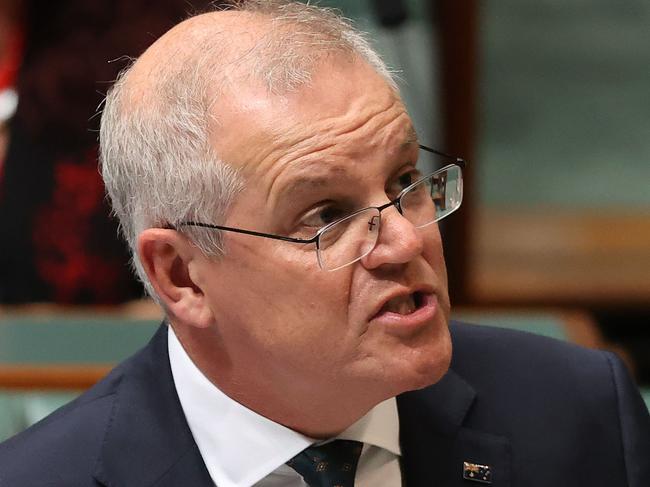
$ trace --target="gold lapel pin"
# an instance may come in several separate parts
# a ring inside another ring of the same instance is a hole
[[[463,464],[463,479],[488,484],[492,484],[492,477],[491,466],[487,465],[483,465],[472,463],[465,461]]]

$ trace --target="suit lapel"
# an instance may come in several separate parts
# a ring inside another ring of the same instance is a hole
[[[146,348],[124,365],[125,369],[116,394],[100,457],[95,468],[95,478],[103,484],[124,487],[193,485],[192,486],[215,486],[210,478],[188,426],[175,390],[169,362],[167,343],[167,327],[163,324]]]
[[[471,429],[463,426],[476,398],[476,391],[451,369],[440,382],[430,387],[398,396],[397,400],[400,419],[400,441],[402,449],[402,470],[404,474],[404,483],[406,487],[479,487],[486,484],[463,478],[464,462],[489,466],[493,487],[506,487],[510,485],[510,474],[509,441],[503,437]]]
[[[95,469],[95,478],[104,485],[125,487],[190,485],[198,487],[214,487],[185,419],[173,382],[167,348],[167,327],[163,325],[146,348],[122,366],[124,370],[117,389],[100,456]],[[491,466],[492,487],[508,487],[510,483],[510,446],[507,438],[463,426],[476,398],[475,390],[451,369],[440,382],[430,387],[398,396],[397,401],[400,420],[400,438],[405,487],[468,487],[486,485],[463,479],[463,462]]]

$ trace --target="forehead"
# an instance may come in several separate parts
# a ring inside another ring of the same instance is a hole
[[[287,172],[304,172],[306,166],[316,161],[322,166],[321,171],[311,168],[317,172],[332,170],[340,172],[341,167],[335,162],[342,158],[360,160],[375,150],[398,151],[405,142],[413,143],[416,138],[409,118],[398,94],[388,86],[385,80],[366,64],[358,60],[334,59],[314,70],[312,81],[295,92],[280,96],[269,95],[263,87],[247,86],[240,89],[217,107],[215,118],[218,122],[211,131],[213,144],[221,159],[241,170],[245,177],[268,177],[276,179]]]

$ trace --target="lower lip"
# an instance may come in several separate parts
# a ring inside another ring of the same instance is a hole
[[[393,312],[382,312],[376,315],[370,321],[370,325],[382,325],[389,333],[397,335],[408,335],[422,328],[433,319],[437,310],[438,304],[436,296],[432,294],[422,295],[422,301],[421,306],[412,313],[405,315]]]

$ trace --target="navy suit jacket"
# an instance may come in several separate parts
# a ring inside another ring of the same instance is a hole
[[[461,324],[451,324],[454,352],[451,369],[439,383],[421,390],[406,393],[397,397],[404,484],[408,487],[429,487],[486,485],[463,479],[463,461],[491,466],[493,487],[650,486],[650,417],[636,389],[620,362],[611,354],[583,349],[572,345],[519,332]],[[168,358],[166,326],[162,326],[147,347],[119,366],[92,389],[26,431],[0,445],[0,487],[117,487],[178,486],[207,487],[213,485],[187,424],[175,390]]]

